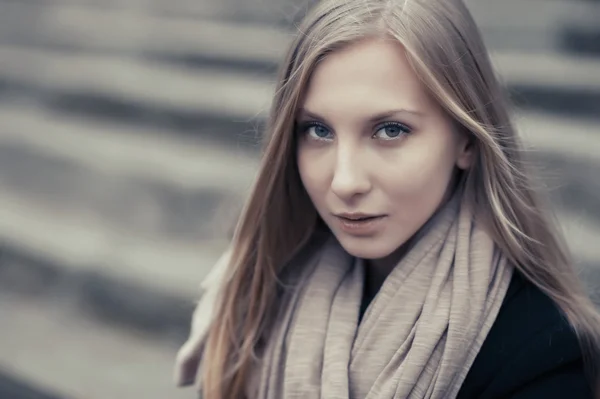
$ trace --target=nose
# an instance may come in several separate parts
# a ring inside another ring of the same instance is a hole
[[[359,151],[353,148],[338,146],[334,175],[331,184],[331,191],[342,200],[348,201],[358,196],[363,195],[371,190],[371,183],[369,179],[364,165],[361,161]]]

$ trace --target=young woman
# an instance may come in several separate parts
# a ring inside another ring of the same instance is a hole
[[[237,225],[231,248],[205,282],[206,292],[195,313],[191,337],[179,354],[176,379],[183,385],[196,381],[204,399],[256,398],[592,398],[595,381],[594,361],[599,349],[600,319],[577,277],[562,241],[534,191],[522,159],[521,146],[507,112],[507,106],[477,27],[461,0],[324,0],[306,18],[282,68],[271,112],[264,153],[257,180]]]

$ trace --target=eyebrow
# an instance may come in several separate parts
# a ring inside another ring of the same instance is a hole
[[[368,122],[373,123],[379,122],[383,120],[387,119],[398,114],[403,114],[401,113],[409,114],[422,117],[423,113],[418,111],[405,109],[395,109],[375,114],[368,118]],[[300,108],[298,113],[298,117],[307,117],[313,119],[325,121],[327,119],[314,112],[309,110],[305,108]]]

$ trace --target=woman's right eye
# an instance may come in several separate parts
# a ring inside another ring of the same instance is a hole
[[[309,123],[311,124],[304,125],[302,129],[305,135],[311,139],[323,141],[331,141],[333,138],[333,133],[325,126],[321,124],[317,123]]]

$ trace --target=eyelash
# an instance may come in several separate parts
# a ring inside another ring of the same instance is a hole
[[[409,126],[403,123],[392,121],[387,122],[383,122],[376,126],[375,132],[371,137],[375,139],[375,135],[381,130],[385,128],[392,127],[398,128],[402,132],[397,135],[399,136],[392,137],[385,139],[380,139],[383,141],[393,141],[398,139],[405,135],[409,134],[413,131]],[[331,130],[327,126],[320,122],[314,121],[302,123],[298,125],[298,133],[304,136],[308,136],[308,132],[310,128],[316,127],[320,127],[326,129],[331,135]],[[322,138],[312,137],[313,140],[318,141],[329,141],[329,139]]]

